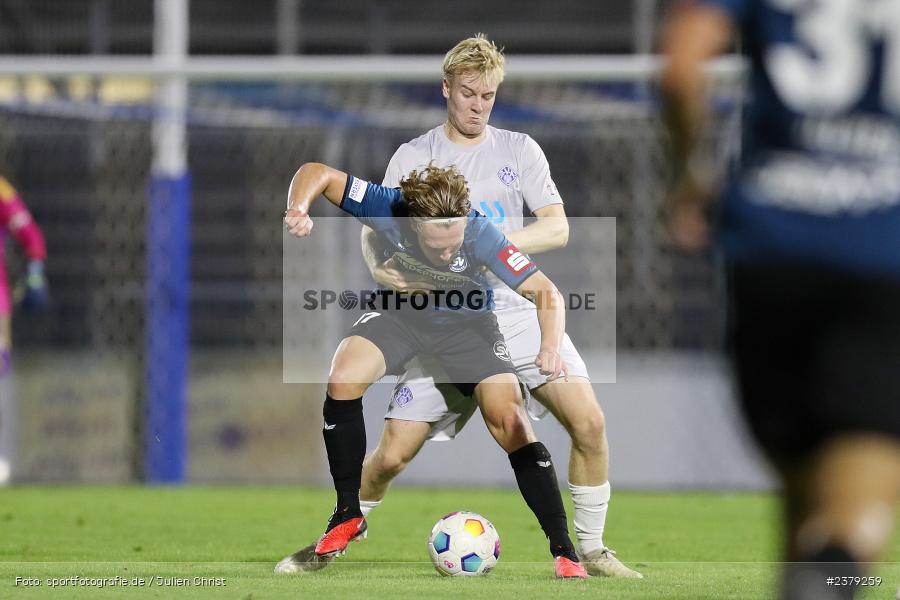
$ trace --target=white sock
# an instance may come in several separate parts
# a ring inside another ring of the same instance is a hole
[[[359,499],[360,506],[363,517],[367,517],[369,513],[381,503],[381,500],[375,500],[371,501]]]
[[[608,481],[601,486],[580,486],[569,483],[569,487],[574,505],[574,524],[578,545],[583,555],[596,550],[604,548],[603,535],[611,491],[610,483]]]

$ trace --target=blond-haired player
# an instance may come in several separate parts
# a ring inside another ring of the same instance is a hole
[[[405,174],[432,162],[438,166],[456,165],[469,183],[472,207],[486,215],[524,252],[534,254],[566,246],[569,226],[546,159],[539,145],[529,135],[490,127],[488,122],[506,66],[502,50],[482,34],[463,40],[448,52],[444,60],[442,87],[448,110],[446,122],[398,148],[390,162],[382,185],[394,188]],[[610,494],[608,478],[608,449],[604,417],[594,394],[586,367],[570,339],[565,335],[561,351],[569,370],[568,381],[557,379],[550,381],[533,366],[540,346],[540,332],[534,307],[498,281],[493,279],[497,318],[519,377],[539,404],[531,402],[528,411],[537,418],[551,411],[573,440],[567,477],[575,509],[574,522],[580,554],[589,573],[602,576],[642,577],[619,561],[602,540]],[[362,509],[366,514],[380,503],[392,481],[416,455],[426,440],[452,440],[475,411],[475,404],[450,386],[435,384],[447,380],[436,364],[413,360],[394,390],[378,448],[365,460],[360,496]],[[377,251],[372,231],[363,229],[363,251],[372,274],[378,284],[398,290],[417,289],[421,284],[400,271],[395,263]],[[313,554],[311,545],[281,562],[278,569],[291,572],[319,569],[327,564]],[[523,228],[523,207],[538,217],[535,222]]]
[[[466,180],[455,167],[441,168],[431,166],[410,173],[397,189],[373,185],[323,164],[305,164],[292,179],[285,224],[290,234],[304,238],[313,231],[308,208],[320,194],[376,231],[382,246],[402,263],[416,266],[415,273],[430,280],[435,288],[418,296],[423,303],[375,303],[354,324],[336,349],[329,375],[323,411],[326,453],[337,496],[334,512],[314,551],[322,562],[343,554],[349,542],[364,538],[368,529],[360,503],[361,474],[366,445],[362,398],[369,386],[386,374],[399,374],[413,356],[431,356],[443,366],[452,385],[478,404],[490,432],[507,454],[521,493],[547,536],[557,578],[583,579],[588,576],[569,537],[567,519],[550,453],[536,438],[524,412],[517,377],[493,313],[492,289],[485,274],[489,272],[534,302],[539,315],[540,347],[535,364],[545,376],[558,377],[568,373],[559,353],[566,320],[563,299],[552,282],[483,215],[471,210]],[[450,300],[453,295],[467,299],[460,303]]]

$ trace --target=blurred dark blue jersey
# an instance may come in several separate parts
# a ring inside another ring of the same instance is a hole
[[[450,315],[471,316],[493,309],[492,289],[486,278],[486,271],[492,272],[514,291],[539,268],[526,254],[521,253],[487,217],[473,210],[469,214],[462,246],[452,261],[446,266],[432,264],[421,251],[416,233],[412,230],[406,204],[399,189],[385,187],[350,176],[341,203],[341,208],[375,230],[381,244],[379,251],[383,259],[394,258],[397,266],[411,273],[413,280],[429,282],[445,294],[455,290],[467,298],[474,291],[487,300],[483,306],[474,307],[468,302],[456,308],[440,302],[431,303],[434,310],[423,311],[432,323],[441,323]]]
[[[726,10],[736,25],[750,63],[750,101],[745,116],[742,162],[726,190],[721,229],[726,252],[742,263],[810,263],[900,278],[900,3],[896,0],[699,0]]]

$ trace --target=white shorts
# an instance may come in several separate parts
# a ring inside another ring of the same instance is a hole
[[[442,382],[449,381],[437,361],[424,357],[411,359],[392,392],[391,400],[385,418],[432,423],[429,439],[440,441],[452,440],[465,425],[478,406],[473,398],[464,396],[450,383],[435,383],[435,379]],[[495,313],[500,330],[504,337],[518,377],[523,386],[530,390],[547,383],[547,376],[541,374],[538,367],[534,363],[540,346],[541,334],[536,311],[532,304],[526,303],[499,309]],[[566,333],[561,346],[561,356],[567,367],[569,376],[589,379],[586,365]],[[536,420],[543,418],[548,411],[543,405],[526,394],[526,407],[530,416]]]

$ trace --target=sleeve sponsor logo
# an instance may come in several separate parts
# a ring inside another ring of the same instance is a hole
[[[361,203],[365,195],[368,186],[368,182],[358,179],[354,177],[351,186],[348,196],[348,198],[358,203]]]
[[[500,251],[497,256],[512,273],[519,274],[534,264],[529,257],[517,249],[515,245],[509,245]]]
[[[545,185],[545,190],[549,196],[553,197],[558,195],[558,191],[554,181],[548,177],[547,181]]]

